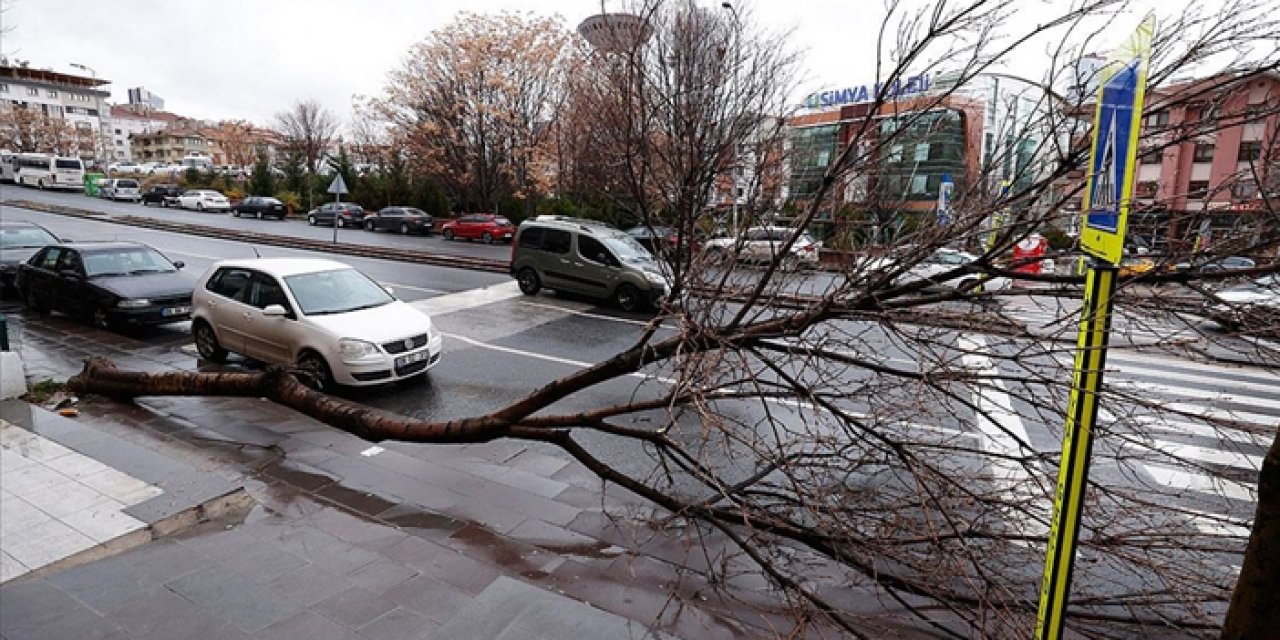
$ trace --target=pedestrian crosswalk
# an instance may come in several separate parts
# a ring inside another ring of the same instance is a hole
[[[1007,318],[1023,325],[1030,334],[1044,338],[1073,340],[1078,331],[1081,303],[1079,298],[1064,297],[1049,295],[1021,295],[1001,298],[1000,313]],[[1112,343],[1137,345],[1178,344],[1195,341],[1202,337],[1196,321],[1190,321],[1176,314],[1147,310],[1135,310],[1116,308],[1112,318]]]

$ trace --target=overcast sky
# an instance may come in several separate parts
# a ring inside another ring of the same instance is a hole
[[[109,0],[7,0],[0,50],[11,59],[30,60],[31,66],[77,73],[68,63],[80,63],[93,69],[98,77],[110,80],[113,102],[126,102],[128,88],[142,86],[166,99],[167,110],[194,117],[213,119],[243,118],[263,125],[297,99],[316,98],[347,121],[353,94],[378,94],[388,71],[399,64],[411,45],[450,22],[457,12],[523,11],[561,16],[569,27],[600,11],[600,0]],[[883,10],[877,0],[740,0],[734,6],[752,5],[756,20],[778,28],[793,28],[796,47],[804,52],[804,85],[807,90],[868,83],[874,78],[873,56],[875,35]],[[1066,0],[1022,0],[1016,19],[1031,23],[1064,5]],[[1115,23],[1136,25],[1146,8],[1134,7]],[[1034,54],[1020,58],[1023,74],[1037,74]],[[720,11],[720,0],[694,0],[696,4]]]

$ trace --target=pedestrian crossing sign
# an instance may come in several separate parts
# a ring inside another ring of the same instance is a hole
[[[1082,247],[1089,254],[1114,265],[1121,262],[1133,186],[1141,119],[1154,20],[1148,17],[1116,54],[1110,64],[1101,71],[1084,205],[1086,218],[1081,235]]]

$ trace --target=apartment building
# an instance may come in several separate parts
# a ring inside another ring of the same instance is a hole
[[[110,92],[106,88],[110,81],[93,77],[31,67],[27,61],[0,59],[0,108],[7,110],[18,109],[35,110],[39,115],[64,122],[83,134],[84,138],[93,140],[91,145],[75,150],[87,159],[103,156],[108,145],[102,134],[103,115]],[[0,146],[15,147],[12,140],[0,140]],[[71,151],[67,149],[31,149],[35,151]]]

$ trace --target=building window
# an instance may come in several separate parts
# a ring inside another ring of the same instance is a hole
[[[1248,199],[1258,196],[1258,190],[1257,183],[1251,180],[1236,181],[1232,186],[1232,196],[1237,199]]]
[[[1152,127],[1167,127],[1169,123],[1169,110],[1162,110],[1149,114],[1146,118],[1145,126]]]
[[[1162,150],[1156,149],[1142,154],[1139,159],[1140,164],[1149,165],[1157,165],[1162,163]]]
[[[1197,143],[1194,148],[1193,157],[1194,162],[1198,163],[1213,162],[1215,146],[1213,144]]]
[[[117,128],[115,131],[114,131],[116,135],[120,135],[122,134],[122,130]]]
[[[1241,143],[1238,153],[1238,162],[1250,162],[1259,160],[1261,156],[1262,145],[1261,141],[1246,141]]]
[[[910,185],[911,194],[921,194],[928,193],[928,175],[917,175],[912,177]]]
[[[1208,194],[1209,185],[1208,181],[1193,181],[1189,183],[1188,198],[1195,199],[1205,198]]]
[[[1136,196],[1140,198],[1155,198],[1158,192],[1159,186],[1159,181],[1142,181],[1137,183],[1136,190]]]
[[[1263,103],[1259,103],[1255,104],[1247,104],[1244,117],[1246,123],[1250,123],[1263,120],[1266,116],[1268,112],[1267,104]]]
[[[57,98],[59,93],[55,90],[51,89],[47,91],[47,94],[49,98]]]
[[[1,83],[0,84],[0,93],[8,93],[9,91],[9,85]]]
[[[27,87],[27,96],[38,96],[39,92],[38,88],[32,87]]]

